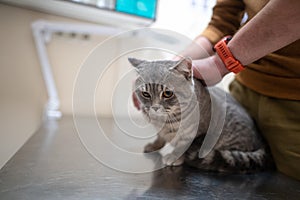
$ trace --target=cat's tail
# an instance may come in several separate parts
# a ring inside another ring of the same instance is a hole
[[[249,173],[263,170],[268,169],[274,168],[274,164],[273,160],[269,151],[264,148],[260,148],[260,149],[253,151],[246,152],[242,151],[234,150],[219,150],[218,153],[219,153],[218,157],[222,159],[224,161],[225,165],[223,166],[223,170],[226,171],[235,171],[235,172],[239,171],[245,173]]]

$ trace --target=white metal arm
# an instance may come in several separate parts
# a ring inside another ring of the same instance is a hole
[[[47,117],[59,119],[62,115],[61,111],[59,110],[60,104],[56,86],[47,53],[46,44],[50,42],[52,33],[60,32],[63,33],[73,33],[77,34],[98,35],[105,35],[110,36],[121,32],[121,29],[105,26],[93,25],[77,24],[56,22],[52,22],[41,20],[39,20],[32,23],[32,29],[34,38],[43,75],[48,95],[48,100],[46,108],[46,113]]]

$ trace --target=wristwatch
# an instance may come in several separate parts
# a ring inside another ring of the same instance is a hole
[[[237,74],[245,68],[232,54],[228,47],[227,46],[228,42],[230,41],[232,37],[230,36],[226,36],[218,42],[216,43],[213,49],[219,56],[225,65],[228,70]]]

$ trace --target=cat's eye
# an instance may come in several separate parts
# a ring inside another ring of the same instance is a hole
[[[163,97],[166,98],[171,98],[173,96],[173,92],[169,90],[165,90],[163,93]]]
[[[151,96],[148,92],[142,91],[141,90],[141,94],[144,98],[149,99],[151,98]]]

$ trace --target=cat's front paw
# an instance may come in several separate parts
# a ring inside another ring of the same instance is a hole
[[[151,143],[147,144],[144,148],[144,153],[148,153],[160,150],[161,146],[156,144],[157,143]]]
[[[182,154],[182,156],[178,158],[178,156],[176,156],[173,154],[168,154],[164,156],[163,155],[162,160],[163,164],[167,166],[179,166],[183,164],[184,160],[184,156]]]

